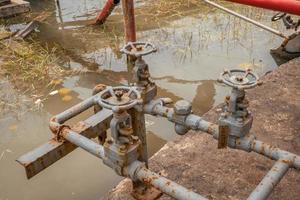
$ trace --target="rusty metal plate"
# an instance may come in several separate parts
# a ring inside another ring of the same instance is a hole
[[[229,133],[230,129],[227,125],[220,125],[219,128],[219,132],[218,145],[218,149],[220,149],[227,148],[228,142]]]
[[[62,142],[58,142],[51,138],[51,140],[37,148],[26,154],[17,159],[17,163],[18,162],[25,167],[27,178],[29,179],[36,175],[40,172],[59,160],[77,148],[76,146],[67,141]],[[78,122],[74,127],[73,125],[72,130],[88,138],[95,138],[101,133],[105,131],[109,128],[110,121],[112,117],[112,111],[104,109],[99,112],[85,120],[86,121]]]

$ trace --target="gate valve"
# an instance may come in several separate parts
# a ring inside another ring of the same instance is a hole
[[[157,51],[156,47],[151,43],[145,42],[130,42],[121,49],[121,52],[129,56],[132,56],[136,58],[133,69],[134,73],[133,79],[139,91],[141,91],[142,98],[145,104],[146,103],[147,103],[154,99],[157,94],[157,88],[155,84],[151,79],[151,77],[148,64],[142,59],[142,56],[148,55]]]
[[[99,94],[98,104],[102,107],[112,110],[115,113],[122,112],[134,107],[135,106],[142,103],[141,95],[139,91],[137,91],[136,87],[131,87],[121,86],[119,87],[108,87],[103,91]]]
[[[253,72],[249,69],[245,70],[239,69],[234,69],[232,70],[225,70],[220,76],[218,81],[224,84],[233,88],[230,97],[228,96],[225,101],[225,105],[219,119],[219,135],[218,148],[224,148],[227,146],[229,137],[239,138],[243,137],[248,134],[252,126],[253,118],[251,114],[247,109],[249,105],[248,101],[245,97],[245,90],[248,89],[253,88],[258,85],[259,76]]]
[[[235,69],[231,70],[224,70],[224,72],[223,72],[218,80],[220,82],[225,84],[226,85],[239,90],[249,89],[255,87],[258,83],[259,77],[250,69],[244,70],[238,69]]]
[[[121,52],[127,55],[132,56],[139,58],[141,58],[143,56],[148,55],[157,51],[157,49],[152,43],[144,42],[129,42],[128,44],[124,46],[121,50]]]

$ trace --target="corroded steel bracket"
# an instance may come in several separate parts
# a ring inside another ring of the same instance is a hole
[[[29,179],[36,175],[71,152],[78,147],[67,141],[61,142],[56,141],[55,139],[51,139],[51,140],[37,148],[26,154],[17,159],[17,163],[18,162],[25,167],[27,178]],[[86,120],[78,123],[72,127],[72,131],[73,130],[84,136],[88,138],[94,138],[98,136],[97,134],[107,130],[109,127],[109,123],[112,118],[112,111],[105,109],[101,110],[101,111],[90,117]]]

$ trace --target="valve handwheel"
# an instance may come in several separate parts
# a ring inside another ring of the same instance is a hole
[[[121,50],[121,52],[127,55],[138,57],[142,57],[143,56],[148,55],[157,51],[156,47],[151,43],[145,42],[129,42],[128,44],[124,46]]]
[[[219,79],[219,81],[231,87],[238,89],[249,89],[255,87],[258,83],[259,77],[250,69],[245,70],[239,69],[235,69],[231,70],[225,70],[221,75]]]
[[[142,103],[140,91],[137,91],[136,87],[131,87],[121,86],[119,87],[109,87],[100,93],[99,94],[98,104],[103,107],[111,110],[115,112],[119,112],[130,109],[131,108],[138,104]]]

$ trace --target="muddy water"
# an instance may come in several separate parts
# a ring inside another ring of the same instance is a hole
[[[28,111],[26,107],[1,115],[0,126],[0,200],[21,199],[27,200],[40,199],[48,200],[59,199],[71,200],[76,199],[94,200],[98,199],[121,180],[114,172],[104,166],[100,160],[79,149],[72,153],[29,181],[25,177],[23,169],[14,160],[19,156],[38,146],[51,138],[51,134],[48,130],[48,121],[51,116],[58,113],[90,96],[92,87],[99,83],[110,85],[128,84],[131,76],[125,64],[125,57],[119,54],[118,50],[123,44],[122,21],[119,10],[112,16],[104,27],[92,28],[87,25],[94,17],[101,4],[97,1],[76,0],[78,1],[64,0],[60,2],[60,10],[54,3],[47,1],[33,2],[33,10],[38,12],[42,9],[53,12],[47,23],[41,26],[37,37],[41,43],[63,47],[60,63],[67,70],[81,72],[65,78],[59,88],[69,88],[58,94],[46,98],[39,112]],[[155,4],[151,6],[138,1],[137,18],[138,36],[139,40],[150,41],[157,45],[159,52],[145,58],[150,67],[151,73],[159,88],[159,96],[170,97],[176,101],[180,99],[186,99],[192,102],[194,113],[201,115],[220,102],[230,90],[215,81],[224,68],[253,68],[260,76],[277,66],[268,51],[280,45],[281,40],[272,35],[218,11],[214,11],[202,5],[188,8],[184,7],[176,12],[164,13],[163,5]],[[171,140],[176,136],[172,125],[165,120],[147,117],[147,121],[149,149],[151,155],[161,148],[166,141]],[[239,9],[239,11],[253,17],[266,24],[281,29],[280,24],[271,24],[270,19],[272,12],[264,12],[258,9]],[[2,92],[9,91],[9,95],[15,95],[16,91],[1,88]],[[92,112],[85,112],[78,120],[87,117]],[[150,12],[154,10],[162,13]],[[178,1],[169,1],[173,3]]]

